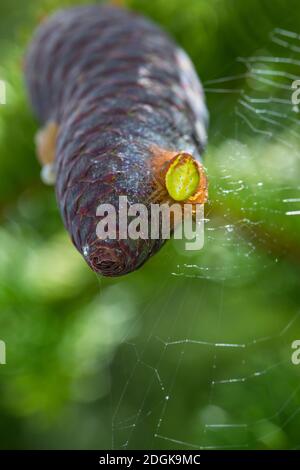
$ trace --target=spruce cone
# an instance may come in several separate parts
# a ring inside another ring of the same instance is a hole
[[[25,63],[26,82],[31,103],[44,129],[38,137],[38,144],[44,165],[52,159],[43,158],[51,146],[55,155],[53,167],[56,178],[56,194],[63,221],[75,245],[95,272],[108,276],[118,276],[134,271],[162,246],[165,240],[130,240],[100,240],[95,233],[99,218],[95,214],[100,203],[109,203],[118,208],[119,196],[127,196],[129,204],[138,202],[149,205],[156,190],[158,166],[182,152],[188,152],[200,163],[206,139],[207,114],[202,89],[191,63],[186,54],[173,43],[171,39],[154,24],[142,17],[115,7],[105,6],[74,7],[58,12],[39,27],[31,43]],[[171,198],[163,190],[159,195],[160,203]]]

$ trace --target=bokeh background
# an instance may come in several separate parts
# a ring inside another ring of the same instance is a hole
[[[72,0],[0,0],[0,78],[7,82],[7,103],[0,106],[0,336],[7,346],[7,365],[0,365],[0,447],[4,449],[115,449],[233,448],[268,449],[298,448],[300,444],[300,367],[291,363],[291,342],[300,338],[299,298],[300,215],[292,214],[300,208],[299,129],[298,107],[291,104],[291,84],[300,74],[300,12],[297,0],[128,0],[126,6],[149,16],[165,28],[190,55],[204,84],[210,115],[209,141],[205,161],[210,181],[210,201],[206,208],[205,247],[200,253],[186,253],[178,242],[171,241],[139,271],[119,279],[102,279],[93,274],[72,245],[62,225],[53,189],[41,184],[34,148],[34,135],[38,127],[27,102],[23,83],[22,64],[26,47],[34,29],[45,16],[58,8],[85,3]]]

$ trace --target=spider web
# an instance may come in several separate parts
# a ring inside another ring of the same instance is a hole
[[[154,269],[163,269],[159,263],[167,267],[163,285],[150,281],[148,296],[122,341],[113,365],[112,434],[112,448],[224,449],[300,447],[297,433],[300,411],[300,387],[297,368],[291,362],[291,343],[298,335],[300,324],[300,311],[297,307],[295,274],[299,255],[297,236],[299,226],[300,192],[296,174],[299,169],[299,128],[298,107],[292,104],[292,82],[298,78],[300,61],[300,36],[296,33],[276,28],[270,35],[270,43],[252,57],[237,57],[240,73],[208,81],[204,85],[210,108],[213,112],[206,161],[210,183],[210,202],[206,212],[204,249],[198,253],[184,253],[179,241],[171,241],[159,260],[153,259]],[[290,292],[291,300],[287,306],[285,300]]]

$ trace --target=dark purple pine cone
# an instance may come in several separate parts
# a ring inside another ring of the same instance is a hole
[[[162,246],[164,240],[138,239],[102,240],[97,237],[96,228],[100,218],[95,214],[100,203],[109,203],[118,208],[120,196],[127,196],[129,204],[142,203],[173,201],[165,183],[166,168],[192,158],[199,174],[199,183],[191,198],[196,203],[203,203],[207,199],[206,180],[201,163],[206,137],[207,114],[202,89],[192,65],[184,51],[178,48],[167,35],[151,22],[130,12],[111,6],[90,6],[74,8],[58,12],[39,27],[30,46],[25,63],[26,81],[32,106],[43,126],[37,137],[38,154],[44,166],[43,175],[47,179],[56,175],[56,194],[64,223],[75,245],[95,272],[110,276],[118,276],[134,271]]]

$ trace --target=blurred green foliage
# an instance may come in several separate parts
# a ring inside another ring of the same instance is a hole
[[[39,178],[39,166],[35,159],[34,136],[38,126],[28,106],[23,83],[22,66],[26,45],[39,21],[57,8],[90,2],[47,0],[25,2],[18,0],[2,0],[0,8],[0,79],[7,81],[7,104],[0,106],[0,218],[0,338],[7,344],[7,364],[0,367],[0,448],[174,448],[205,447],[294,448],[299,446],[298,432],[300,403],[299,368],[291,364],[291,341],[300,338],[299,301],[299,218],[286,216],[286,199],[299,198],[298,115],[276,114],[272,103],[264,103],[269,121],[262,121],[257,111],[252,118],[238,114],[241,87],[248,94],[289,100],[289,90],[245,76],[245,66],[236,58],[263,55],[298,57],[289,49],[281,50],[269,41],[269,33],[277,27],[296,32],[300,21],[300,13],[297,0],[151,0],[127,1],[128,7],[143,13],[162,25],[189,53],[206,88],[211,121],[206,161],[210,182],[210,198],[205,247],[200,253],[185,253],[179,243],[170,242],[138,272],[117,280],[98,279],[88,268],[71,243],[62,225],[52,188],[43,186]],[[277,84],[291,73],[279,64],[265,65],[265,71],[277,70]],[[211,80],[237,75],[236,80],[210,84]],[[231,92],[220,92],[220,88],[230,88]]]

